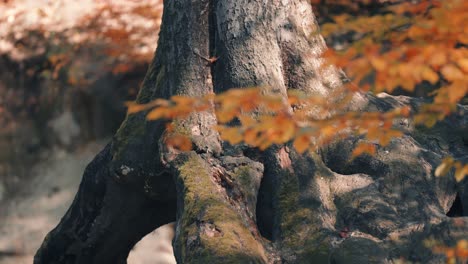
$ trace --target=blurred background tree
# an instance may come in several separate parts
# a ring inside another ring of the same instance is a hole
[[[0,1],[0,263],[32,263],[32,258],[47,232],[56,225],[73,198],[80,181],[82,172],[87,164],[112,136],[125,116],[126,110],[124,102],[135,98],[156,47],[162,12],[162,0],[148,1],[119,0],[115,1],[24,0]],[[139,246],[130,257],[130,263],[142,263],[147,259],[154,259],[156,253],[161,263],[173,263],[172,249],[169,242],[172,230],[168,229],[159,232],[152,242]],[[161,237],[170,236],[162,242],[157,241]]]
[[[71,1],[8,1],[0,5],[0,140],[1,150],[0,159],[2,180],[8,189],[14,179],[27,173],[25,164],[33,162],[41,149],[59,146],[70,150],[80,144],[93,140],[111,136],[125,116],[124,101],[134,99],[155,49],[162,12],[162,1],[82,1],[78,3]]]

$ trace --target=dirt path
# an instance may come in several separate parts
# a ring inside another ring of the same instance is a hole
[[[0,264],[31,264],[34,254],[46,235],[59,221],[71,203],[79,185],[84,168],[104,145],[102,142],[89,144],[71,153],[59,150],[54,152],[45,160],[34,166],[31,170],[33,176],[29,182],[24,183],[18,195],[0,205]],[[170,242],[173,235],[173,230],[170,226],[157,230],[146,237],[136,245],[129,257],[129,264],[148,264],[153,263],[164,264],[175,263]]]

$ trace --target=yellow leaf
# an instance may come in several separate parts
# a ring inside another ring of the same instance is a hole
[[[366,137],[369,139],[374,140],[378,140],[381,136],[382,132],[379,127],[373,126],[372,121],[368,121],[370,122],[368,123],[363,124],[364,127],[368,126],[368,128]]]
[[[126,102],[125,105],[126,105],[128,109],[128,113],[130,114],[138,112],[147,110],[157,106],[166,106],[166,107],[170,105],[170,102],[166,100],[162,99],[157,99],[145,104],[139,104],[135,102]]]
[[[468,82],[463,81],[459,80],[461,81],[454,81],[448,88],[449,103],[456,103],[460,100],[467,95],[468,91]]]
[[[413,92],[415,88],[415,82],[414,80],[410,78],[405,78],[407,79],[402,80],[401,84],[403,89],[410,92]]]
[[[379,140],[379,143],[383,146],[384,146],[388,145],[393,138],[401,137],[404,134],[400,131],[396,130],[389,130],[383,133],[382,134]]]
[[[295,138],[295,139],[293,142],[293,146],[296,150],[297,152],[301,154],[305,152],[309,147],[311,142],[310,141],[310,136],[306,134],[304,134]]]
[[[455,172],[455,178],[457,182],[459,182],[463,180],[468,173],[468,164],[463,165],[465,166],[460,166],[460,168],[457,168]]]
[[[445,53],[441,52],[437,52],[432,55],[431,56],[428,61],[429,65],[433,67],[440,67],[446,63],[447,61],[447,57]]]
[[[131,114],[139,112],[147,109],[147,105],[145,104],[138,104],[134,102],[126,102],[125,105],[126,103],[128,113]]]
[[[376,148],[376,146],[375,145],[371,143],[370,143],[363,142],[359,143],[357,147],[353,150],[352,155],[353,158],[363,154],[366,153],[371,155],[375,154]]]
[[[263,140],[259,145],[258,143],[258,148],[263,151],[264,150],[265,150],[272,145],[271,142],[270,142],[267,140]]]
[[[462,239],[458,241],[456,247],[456,255],[461,259],[468,259],[468,240],[464,239]]]
[[[171,99],[173,101],[177,104],[180,105],[192,105],[195,100],[200,100],[199,98],[195,98],[197,99],[191,97],[178,95],[174,95],[176,96],[172,96]]]
[[[219,123],[227,123],[231,121],[238,113],[238,109],[227,109],[229,110],[224,109],[220,111],[216,111],[216,116]]]
[[[242,126],[247,127],[253,126],[253,125],[257,124],[257,120],[252,117],[248,115],[242,115],[238,117],[242,124]]]
[[[165,141],[165,142],[167,145],[179,150],[184,151],[190,151],[192,148],[192,143],[190,139],[186,136],[179,134],[173,134],[175,135],[168,136]]]
[[[445,78],[446,79],[450,81],[460,80],[464,78],[464,74],[463,73],[459,68],[452,64],[447,64],[449,65],[446,65],[441,68],[441,72]]]
[[[468,73],[468,58],[462,58],[457,61],[457,65],[466,73]]]
[[[242,139],[242,134],[239,130],[238,128],[232,127],[226,127],[218,126],[218,130],[220,133],[222,139],[228,141],[231,145],[237,144],[241,142],[243,138]]]
[[[430,128],[432,127],[437,123],[438,119],[436,115],[430,114],[432,115],[427,115],[429,116],[425,119],[424,124],[426,127]]]
[[[320,132],[323,137],[329,137],[335,135],[337,133],[337,129],[333,126],[327,125],[329,126],[325,126],[320,128]]]
[[[440,165],[436,168],[435,172],[435,176],[438,177],[443,176],[447,174],[451,168],[454,162],[453,158],[449,157],[445,158],[444,159]]]
[[[149,120],[155,120],[163,118],[167,118],[169,113],[168,108],[158,107],[150,111],[146,117]]]
[[[256,146],[257,141],[258,137],[258,130],[252,129],[247,129],[244,133],[244,141],[248,144],[252,146]]]
[[[385,71],[387,68],[387,63],[383,58],[373,57],[371,58],[370,59],[371,65],[378,71]]]
[[[422,79],[425,80],[429,81],[431,84],[435,84],[439,79],[439,77],[437,73],[430,68],[428,67],[424,67],[421,73]]]
[[[341,15],[338,15],[333,17],[333,19],[337,25],[343,25],[349,17],[349,15],[345,14]]]
[[[411,108],[408,106],[404,106],[406,107],[401,108],[401,112],[400,112],[403,117],[407,117],[409,116],[411,112]]]
[[[272,142],[280,144],[280,143],[284,143],[288,141],[292,138],[296,131],[296,126],[292,119],[291,119],[286,115],[279,115],[273,120],[273,124],[271,126],[275,131],[276,132],[274,137],[270,139]]]
[[[279,111],[285,107],[285,105],[281,97],[277,96],[263,96],[261,99],[266,111],[274,112],[278,112]]]

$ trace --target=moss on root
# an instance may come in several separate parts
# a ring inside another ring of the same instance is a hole
[[[131,140],[137,139],[146,133],[146,125],[147,121],[141,112],[136,114],[128,115],[127,116],[117,131],[115,135],[115,139],[113,142],[113,155],[114,159],[119,159],[126,150],[126,148],[130,143]]]
[[[251,186],[252,182],[252,175],[250,171],[251,170],[249,166],[239,166],[239,167],[235,169],[234,174],[235,178],[239,183],[241,186],[246,187]]]
[[[256,182],[255,173],[250,166],[240,166],[235,168],[232,176],[234,181],[236,181],[238,187],[244,196],[246,204],[249,208],[250,217],[255,219],[255,215],[257,198],[257,191],[259,187],[259,182]]]
[[[148,70],[147,76],[146,76],[144,81],[136,100],[139,103],[147,103],[154,98],[155,91],[160,91],[164,80],[165,80],[165,65],[160,66],[158,70],[154,70],[154,61],[150,66]]]
[[[280,184],[278,196],[278,203],[280,230],[280,235],[281,247],[283,251],[283,256],[286,256],[284,260],[287,263],[327,263],[330,252],[330,244],[324,231],[323,233],[321,220],[315,216],[316,205],[301,198],[301,194],[304,188],[312,188],[308,187],[300,186],[298,175],[284,170],[280,178]],[[310,177],[315,177],[326,178],[330,176],[330,172],[322,167],[322,164],[316,164],[315,171],[310,171]]]
[[[183,208],[178,210],[181,214],[178,221],[179,232],[176,241],[176,252],[180,253],[180,261],[194,263],[266,263],[266,257],[263,247],[255,238],[243,222],[238,212],[229,204],[217,185],[211,178],[211,173],[208,164],[192,151],[184,163],[178,167],[179,172],[178,179],[179,190],[183,191]]]

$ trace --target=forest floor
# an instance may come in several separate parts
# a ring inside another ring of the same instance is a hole
[[[87,144],[71,152],[60,150],[49,151],[45,153],[39,162],[31,168],[31,175],[26,182],[22,183],[18,191],[13,197],[7,197],[0,205],[0,264],[31,264],[36,251],[49,231],[57,225],[71,203],[80,183],[82,174],[86,166],[92,159],[104,146],[104,142],[96,143]],[[173,228],[168,225],[151,233],[136,245],[129,256],[128,263],[133,264],[164,264],[175,263],[172,250],[171,241],[173,234]]]

